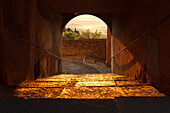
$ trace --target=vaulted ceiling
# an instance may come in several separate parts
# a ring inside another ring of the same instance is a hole
[[[39,0],[38,3],[40,9],[43,10],[51,12],[62,12],[69,13],[73,12],[86,13],[114,13],[112,12],[119,13],[123,13],[127,11],[129,6],[129,0]]]
[[[45,13],[45,12],[50,13],[48,12],[56,13],[60,13],[64,16],[64,20],[63,21],[64,25],[71,19],[76,16],[75,13],[80,14],[92,14],[99,17],[100,18],[105,21],[110,28],[111,28],[112,24],[112,19],[111,21],[112,16],[117,15],[123,15],[118,17],[126,18],[127,14],[129,16],[134,15],[134,13],[139,13],[138,11],[140,10],[140,15],[142,11],[153,10],[154,13],[155,9],[162,10],[163,13],[165,9],[166,10],[169,10],[168,0],[38,0],[37,4],[40,12]],[[164,7],[166,4],[167,8],[161,8]]]
[[[157,4],[159,5],[161,1],[162,3],[168,1],[166,0],[38,0],[38,5],[40,9],[40,10],[45,11],[52,12],[73,13],[71,12],[88,13],[125,13],[129,11],[130,12],[137,9],[141,7],[146,8],[152,7],[153,4]]]

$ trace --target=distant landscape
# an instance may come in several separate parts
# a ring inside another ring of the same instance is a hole
[[[91,32],[90,29],[88,29],[84,31],[81,32],[75,28],[73,31],[71,28],[64,28],[62,37],[64,38],[73,39],[105,39],[106,37],[106,35],[102,34],[103,33],[97,30],[95,32]]]
[[[86,15],[81,15],[74,18],[68,22],[64,29],[63,36],[63,38],[88,38],[95,39],[106,38],[107,34],[107,25],[99,18],[95,16],[91,15],[90,15],[84,14]]]

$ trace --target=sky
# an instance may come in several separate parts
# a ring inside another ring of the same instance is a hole
[[[102,34],[106,35],[107,31],[107,26],[104,21],[103,21],[99,18],[95,16],[91,15],[81,15],[79,16],[78,16],[69,21],[66,25],[66,28],[68,28],[68,27],[74,30],[75,28],[81,32],[84,30],[85,31],[86,29],[90,29],[91,32],[93,32],[97,30],[102,32]]]

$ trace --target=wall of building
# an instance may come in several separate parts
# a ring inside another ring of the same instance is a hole
[[[62,39],[62,55],[65,56],[90,56],[103,59],[106,59],[106,39]]]
[[[167,94],[170,94],[170,84],[169,82],[170,78],[169,73],[169,64],[170,62],[168,53],[170,52],[170,46],[168,46],[170,39],[169,40],[170,35],[168,31],[170,28],[169,26],[170,22],[168,18],[167,20],[153,30],[142,39],[141,39],[131,46],[128,49],[121,53],[113,59],[112,60],[113,64],[112,68],[115,73],[127,75],[133,78],[141,79],[141,78],[146,72],[147,78],[148,80],[162,91]],[[117,14],[113,15],[113,25],[112,23],[113,28],[112,32],[113,34],[112,38],[113,42],[113,51],[114,55],[116,53],[125,47],[131,42],[140,36],[144,33],[149,29],[150,29],[158,23],[169,14],[170,10],[169,6],[170,2],[168,0],[164,0],[162,1],[147,1],[151,3],[139,2],[138,4],[134,4],[132,12],[128,12],[127,14]],[[146,70],[145,72],[145,68],[146,66]]]
[[[59,15],[55,15],[55,20],[49,19],[47,18],[38,11],[37,4],[36,0],[12,0],[14,1],[8,0],[1,0],[1,5],[0,12],[1,10],[0,21],[1,25],[0,36],[1,36],[0,41],[0,60],[1,64],[0,69],[0,84],[5,85],[17,85],[26,80],[33,80],[39,77],[45,77],[45,76],[59,73],[59,60],[45,53],[24,41],[21,39],[23,38],[28,40],[34,43],[44,49],[55,53],[53,54],[60,55],[59,51],[56,51],[56,47],[60,48],[60,42],[56,39],[61,37],[56,37],[56,30],[61,31],[59,24]],[[56,25],[57,26],[55,29],[52,27]],[[51,30],[54,29],[55,33]],[[50,15],[54,16],[53,14]],[[54,40],[58,41],[52,41]]]
[[[4,6],[2,10],[3,10],[2,13],[3,14],[1,18],[2,18],[1,24],[4,24],[2,25],[1,34],[1,59],[1,69],[0,73],[1,79],[1,84],[8,84],[10,85],[17,84],[21,81],[26,79],[26,76],[30,74],[29,66],[30,58],[29,60],[30,52],[29,54],[30,48],[31,47],[20,39],[22,37],[29,39],[29,26],[30,10],[27,9],[30,9],[31,4],[25,0],[20,2],[16,3],[16,1],[12,1],[8,0],[6,1],[4,0],[3,3]]]

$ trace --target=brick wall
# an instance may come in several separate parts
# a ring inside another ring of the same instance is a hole
[[[75,56],[79,55],[84,56],[90,56],[103,59],[106,59],[106,39],[62,39],[62,55],[65,56]]]

